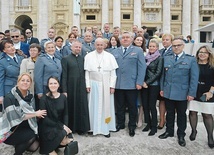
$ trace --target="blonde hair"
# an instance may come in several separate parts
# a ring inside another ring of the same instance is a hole
[[[149,41],[149,45],[151,43],[155,43],[158,49],[159,47],[159,43],[157,39],[152,39]]]
[[[26,75],[27,76],[28,76],[32,84],[32,78],[30,74],[26,72],[24,72],[18,76],[17,83],[22,79],[22,77]]]
[[[169,33],[165,33],[162,35],[162,39],[163,38],[167,36],[169,36],[171,38],[171,42],[174,38],[174,35]]]

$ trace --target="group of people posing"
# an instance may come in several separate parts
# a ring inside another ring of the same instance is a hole
[[[79,135],[90,134],[96,135],[101,134],[108,138],[111,136],[110,132],[118,132],[126,127],[125,115],[127,110],[129,114],[128,127],[129,134],[131,137],[135,136],[135,128],[142,125],[142,111],[144,114],[144,121],[147,124],[142,131],[145,132],[149,131],[148,136],[156,135],[157,129],[162,129],[166,123],[166,131],[158,137],[162,139],[174,136],[175,115],[177,112],[177,132],[178,142],[181,147],[186,145],[185,139],[187,122],[186,109],[190,109],[189,118],[192,132],[189,137],[191,141],[196,140],[197,130],[197,112],[202,113],[204,123],[207,131],[208,145],[210,148],[214,148],[213,131],[213,121],[214,105],[213,101],[214,87],[214,54],[208,46],[203,46],[198,49],[195,57],[187,54],[183,51],[185,44],[181,38],[176,38],[171,34],[163,34],[162,39],[163,49],[159,50],[159,42],[155,39],[151,39],[148,43],[148,51],[145,47],[146,41],[143,35],[124,32],[118,37],[109,33],[105,33],[99,37],[94,38],[92,32],[86,31],[83,38],[78,37],[78,30],[74,25],[63,48],[64,39],[61,36],[55,37],[55,30],[51,27],[48,32],[48,38],[41,40],[40,44],[27,42],[30,51],[26,52],[21,50],[21,42],[19,41],[20,31],[16,29],[10,31],[11,40],[5,38],[1,42],[0,75],[0,105],[2,105],[2,116],[1,133],[10,131],[14,133],[4,141],[4,143],[15,146],[15,155],[21,155],[25,150],[33,151],[37,150],[40,145],[40,154],[57,154],[55,149],[65,146],[73,141],[70,133],[78,133]],[[160,117],[160,121],[158,126],[156,104],[159,99]],[[20,47],[18,52],[16,47]]]

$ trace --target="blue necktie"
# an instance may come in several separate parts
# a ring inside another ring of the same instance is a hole
[[[16,57],[13,57],[13,59],[18,65],[18,60],[17,62]]]
[[[175,63],[178,59],[178,55],[176,55],[175,58]]]
[[[123,56],[124,54],[125,56],[127,49],[128,48],[124,48]]]

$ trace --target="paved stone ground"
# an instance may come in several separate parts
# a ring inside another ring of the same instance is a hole
[[[128,135],[128,130],[127,128],[116,133],[111,133],[111,138],[106,138],[102,135],[92,136],[88,135],[80,136],[74,133],[74,138],[78,141],[79,145],[79,155],[203,155],[214,155],[214,149],[210,149],[207,144],[207,136],[205,128],[203,122],[199,122],[198,127],[198,133],[195,141],[189,141],[189,136],[191,131],[189,123],[186,131],[187,134],[185,138],[187,143],[186,147],[181,147],[177,142],[177,136],[175,133],[175,137],[170,137],[164,140],[158,139],[158,135],[162,134],[166,129],[158,130],[157,134],[153,136],[148,136],[148,132],[142,132],[144,125],[140,128],[136,128],[136,134],[133,138]],[[0,144],[0,155],[13,155],[14,151],[13,146],[9,146],[4,144]],[[34,153],[26,153],[23,155],[39,155],[38,151]],[[59,155],[63,155],[63,150],[60,150]]]

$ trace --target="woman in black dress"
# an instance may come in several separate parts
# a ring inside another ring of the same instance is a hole
[[[5,96],[3,104],[4,109],[3,114],[5,119],[4,119],[1,128],[2,126],[4,127],[0,129],[2,132],[3,130],[8,132],[9,131],[13,132],[10,136],[4,143],[6,144],[15,146],[15,154],[13,155],[21,155],[27,150],[33,152],[37,150],[39,146],[39,143],[37,137],[38,129],[36,117],[43,118],[46,114],[46,110],[42,110],[34,111],[35,105],[33,96],[29,91],[32,81],[30,74],[26,73],[22,73],[18,78],[17,86],[16,86]]]
[[[199,77],[197,93],[196,98],[188,104],[188,109],[190,110],[189,117],[190,123],[192,130],[190,137],[189,137],[192,142],[196,139],[197,131],[196,129],[198,120],[198,115],[197,117],[198,112],[202,113],[204,125],[205,125],[207,131],[208,141],[208,145],[210,148],[214,148],[213,131],[214,124],[213,120],[214,108],[214,95],[213,97],[214,91],[214,53],[210,50],[208,46],[204,46],[200,47],[196,54],[196,56],[199,68]]]
[[[47,85],[48,93],[41,98],[40,103],[40,109],[43,109],[47,111],[47,116],[43,119],[40,120],[39,125],[40,146],[40,153],[43,154],[56,155],[56,154],[55,150],[61,145],[65,146],[66,145],[72,141],[72,139],[68,138],[67,135],[71,133],[71,130],[67,127],[68,123],[67,101],[67,100],[65,95],[58,92],[59,86],[59,81],[57,77],[49,77]]]

